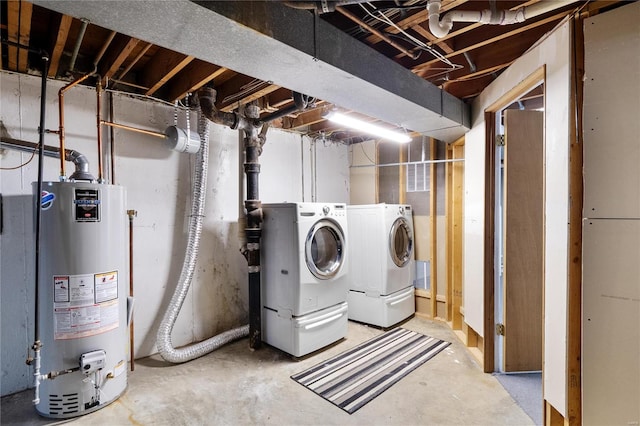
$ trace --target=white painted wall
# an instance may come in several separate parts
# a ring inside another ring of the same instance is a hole
[[[545,38],[534,48],[517,60],[476,98],[472,106],[472,130],[466,134],[465,151],[465,196],[464,291],[465,321],[476,331],[484,337],[483,284],[484,199],[485,135],[484,110],[540,67],[546,66],[545,96],[545,255],[544,378],[544,397],[560,414],[565,415],[567,386],[566,372],[567,339],[567,321],[568,211],[569,207],[568,184],[569,123],[573,122],[573,118],[569,117],[570,87],[570,55],[572,50],[569,25],[565,23]]]
[[[638,119],[640,108],[640,58],[638,47],[640,43],[640,3],[636,2],[584,20],[585,55],[584,110],[584,188],[582,322],[582,420],[584,425],[619,424],[638,424],[640,417],[640,170],[640,123]],[[611,72],[611,64],[620,64],[615,73]]]
[[[374,204],[377,202],[376,197],[376,150],[377,142],[373,140],[349,146],[350,164],[350,181],[351,185],[350,198],[350,204],[356,205],[361,204]],[[371,167],[352,167],[354,166],[373,166]]]
[[[161,139],[116,128],[116,183],[127,187],[127,208],[138,211],[134,224],[135,349],[137,358],[156,353],[155,342],[157,327],[178,280],[186,243],[188,221],[185,215],[190,209],[191,174],[195,166],[195,157],[166,150]],[[238,233],[240,178],[239,142],[238,131],[211,124],[209,171],[205,219],[200,254],[193,283],[174,328],[173,343],[178,346],[202,339],[246,322],[248,318],[247,305],[246,262],[239,252]],[[5,395],[31,386],[31,369],[24,364],[28,348],[33,341],[33,236],[31,200],[31,183],[37,179],[37,161],[20,169],[0,171],[0,187],[4,200],[4,229],[0,237],[1,261],[1,394]],[[302,179],[304,174],[306,201],[310,201],[309,190],[312,180],[308,159],[303,160],[303,152],[310,142],[297,135],[270,128],[262,157],[261,198],[266,202],[299,201],[303,195]],[[40,77],[0,72],[0,118],[11,137],[34,142],[38,140]],[[93,174],[97,174],[95,90],[80,86],[72,89],[65,95],[65,107],[67,148],[76,150],[88,156]],[[322,202],[349,202],[347,147],[340,145],[324,146],[320,144],[316,146],[317,184],[317,201]],[[173,122],[174,107],[119,94],[114,94],[115,121],[161,132]],[[51,81],[48,86],[46,128],[58,128],[57,91],[63,84]],[[18,165],[27,160],[30,155],[6,150],[0,157],[2,168]],[[59,160],[46,158],[44,179],[58,181]],[[45,144],[58,146],[57,135],[46,135]],[[186,117],[181,112],[178,125],[185,126]],[[192,113],[191,128],[196,130],[197,118]],[[105,150],[108,146],[108,129],[104,129]],[[73,164],[67,164],[67,176],[73,172]],[[107,110],[105,95],[103,115]],[[105,174],[110,169],[106,161]]]

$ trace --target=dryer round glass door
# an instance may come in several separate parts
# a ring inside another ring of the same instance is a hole
[[[341,228],[334,222],[327,220],[322,220],[315,223],[307,235],[305,251],[306,263],[311,273],[316,277],[320,279],[329,279],[335,276],[341,268],[344,257],[344,236]]]
[[[392,225],[389,237],[389,248],[391,257],[396,265],[399,267],[403,267],[411,260],[413,248],[413,237],[412,232],[406,219],[402,218],[398,218]]]

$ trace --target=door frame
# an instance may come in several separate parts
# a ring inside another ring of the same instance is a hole
[[[495,189],[496,185],[495,172],[496,163],[495,159],[496,153],[495,135],[496,131],[496,114],[507,106],[514,102],[538,85],[545,83],[546,77],[546,67],[543,65],[485,109],[485,189],[484,212],[484,275],[483,279],[484,297],[484,323],[483,356],[483,369],[485,373],[491,373],[495,371],[495,348],[494,344],[495,322],[495,293],[494,289],[495,283],[494,263],[495,259],[495,204],[496,198]],[[544,95],[546,100],[546,83],[544,87]],[[543,298],[542,308],[544,317],[544,296]],[[544,349],[544,328],[543,330],[543,351]],[[543,230],[543,248],[544,246],[544,228]]]

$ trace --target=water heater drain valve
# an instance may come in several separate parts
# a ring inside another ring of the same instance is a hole
[[[103,350],[97,350],[89,352],[80,355],[80,370],[86,375],[88,375],[104,368],[106,364],[106,352]]]

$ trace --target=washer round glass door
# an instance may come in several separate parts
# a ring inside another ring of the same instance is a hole
[[[396,265],[399,267],[403,267],[411,260],[413,247],[413,237],[412,232],[406,219],[401,217],[400,216],[393,224],[390,231],[389,240],[389,248],[391,257]]]
[[[311,273],[316,277],[320,279],[329,279],[335,276],[341,268],[344,257],[344,236],[342,230],[336,223],[329,220],[320,220],[314,224],[307,236],[305,247],[305,256],[307,265]]]

